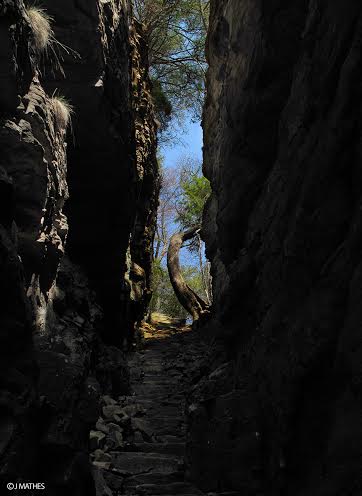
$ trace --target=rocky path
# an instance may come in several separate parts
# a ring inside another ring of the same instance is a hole
[[[150,327],[146,329],[143,350],[132,354],[129,362],[131,374],[131,385],[132,395],[116,399],[104,397],[103,413],[91,435],[94,451],[92,455],[98,489],[98,496],[147,495],[200,495],[204,494],[185,480],[184,455],[186,438],[185,413],[185,394],[188,389],[193,368],[203,353],[197,334],[188,327],[173,325],[169,323],[160,323],[154,328]]]

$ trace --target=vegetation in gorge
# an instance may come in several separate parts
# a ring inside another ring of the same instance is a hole
[[[166,256],[171,237],[175,231],[186,229],[201,222],[204,205],[210,193],[210,186],[208,180],[202,176],[201,166],[200,162],[192,157],[185,156],[177,163],[175,169],[163,168],[159,208],[154,250],[153,298],[151,304],[151,310],[165,313],[173,317],[185,318],[187,312],[180,304],[175,294],[171,284],[166,266]],[[209,265],[203,255],[203,242],[198,234],[186,247],[186,252],[183,257],[183,266],[182,270],[185,281],[198,295],[209,303],[211,302]]]
[[[54,41],[54,32],[52,28],[52,18],[47,14],[45,10],[37,6],[32,5],[27,7],[26,12],[31,29],[32,29],[34,46],[37,52],[40,53],[47,50]]]
[[[201,226],[197,225],[192,227],[189,229],[177,232],[172,235],[169,245],[167,255],[167,265],[170,281],[176,295],[180,303],[187,312],[191,315],[194,322],[209,315],[209,305],[205,298],[201,297],[186,281],[181,268],[180,256],[180,252],[185,243],[194,239],[199,233]]]
[[[53,95],[50,101],[51,107],[50,107],[54,116],[54,118],[59,130],[66,130],[68,126],[71,126],[71,121],[74,110],[72,106],[64,96],[58,95]]]
[[[188,229],[196,225],[201,224],[204,206],[211,192],[210,183],[202,174],[201,166],[189,159],[184,163],[180,171],[180,192],[177,211],[178,212],[177,221],[183,229]]]
[[[48,57],[53,71],[57,71],[65,77],[65,73],[62,66],[59,49],[75,58],[79,58],[79,54],[70,48],[59,42],[55,37],[53,26],[54,19],[48,14],[46,10],[37,5],[28,5],[26,8],[26,14],[32,33],[32,45],[40,59],[43,55]],[[50,109],[53,115],[58,130],[64,131],[72,124],[71,120],[74,113],[73,107],[64,96],[54,93],[50,99]],[[41,76],[41,71],[38,72]]]
[[[170,282],[167,267],[158,260],[155,260],[153,276],[154,294],[151,304],[151,312],[159,312],[174,318],[186,319],[188,317],[188,313],[179,302]],[[201,274],[197,266],[193,265],[185,265],[183,268],[183,275],[188,285],[194,289],[200,296],[204,297],[205,293]]]
[[[181,122],[185,111],[190,112],[196,118],[200,117],[204,97],[206,62],[204,48],[208,24],[209,8],[209,1],[205,0],[133,0],[134,15],[144,26],[144,35],[149,48],[149,60],[151,77],[153,82],[153,94],[156,109],[160,123],[161,139],[166,142],[175,137],[169,126],[172,117]]]
[[[149,60],[153,99],[159,124],[159,141],[161,145],[178,142],[180,134],[180,125],[187,114],[189,119],[199,119],[205,95],[205,76],[206,68],[205,45],[209,13],[209,0],[133,0],[133,11],[137,20],[142,23],[144,36],[149,49]],[[174,316],[186,314],[174,293],[165,266],[166,256],[172,234],[178,230],[184,230],[201,223],[203,207],[210,192],[209,182],[203,177],[200,163],[189,157],[185,157],[171,169],[164,168],[162,174],[162,186],[155,243],[155,253],[152,310],[163,311]],[[189,255],[183,255],[184,275],[188,284],[209,303],[211,302],[210,276],[209,265],[205,262],[201,238],[198,232],[190,241],[188,247]]]
[[[67,78],[63,67],[64,55],[69,56],[76,60],[80,60],[81,58],[79,53],[68,46],[60,42],[55,36],[53,26],[54,20],[45,9],[36,4],[28,4],[25,9],[26,17],[32,32],[32,46],[37,55],[39,65],[37,68],[39,74],[42,75],[44,62],[47,61],[48,68],[53,76],[60,74],[63,78]]]

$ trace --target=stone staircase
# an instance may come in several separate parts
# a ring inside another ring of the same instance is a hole
[[[146,327],[143,350],[132,354],[129,361],[132,395],[115,400],[108,397],[104,398],[103,416],[96,425],[103,429],[105,436],[92,455],[97,485],[97,496],[149,496],[176,496],[203,495],[204,493],[185,480],[184,456],[186,440],[185,409],[185,394],[188,388],[192,367],[203,354],[197,334],[188,327],[175,325],[170,322],[154,327]],[[223,493],[223,496],[237,496],[237,493]],[[116,425],[120,435],[115,439]],[[91,435],[97,439],[96,431]],[[113,436],[106,431],[113,431]]]

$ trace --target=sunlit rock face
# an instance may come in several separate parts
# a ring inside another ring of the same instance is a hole
[[[155,233],[160,183],[159,171],[157,159],[157,131],[151,95],[151,84],[148,73],[148,47],[144,41],[142,27],[139,23],[133,21],[130,32],[132,69],[132,113],[133,111],[136,182],[136,206],[133,226],[130,237],[129,249],[127,259],[127,267],[125,288],[129,288],[129,296],[123,294],[124,314],[131,324],[128,328],[132,336],[134,324],[138,325],[145,315],[152,295],[151,284],[153,253],[153,244]]]
[[[360,411],[362,352],[360,338],[361,304],[361,190],[360,186],[361,124],[360,84],[362,70],[360,44],[362,5],[354,1],[251,1],[224,0],[211,2],[211,21],[207,52],[210,65],[203,125],[205,135],[204,170],[212,185],[213,192],[205,213],[204,230],[208,256],[213,262],[215,309],[214,320],[206,331],[217,337],[219,353],[214,368],[226,362],[230,365],[196,387],[190,423],[189,453],[192,477],[208,489],[233,489],[250,494],[323,495],[358,494],[361,487],[361,469],[362,425]]]
[[[47,305],[54,289],[57,270],[64,251],[68,227],[66,218],[63,213],[63,208],[68,195],[66,179],[66,157],[65,130],[60,126],[54,111],[52,98],[47,97],[36,76],[22,99],[15,118],[6,120],[0,131],[1,159],[3,166],[15,184],[15,219],[18,230],[18,248],[24,267],[28,294],[32,301],[36,328],[43,333],[46,329]]]

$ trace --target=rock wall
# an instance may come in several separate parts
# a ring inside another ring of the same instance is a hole
[[[362,425],[361,418],[361,242],[362,238],[360,171],[361,141],[361,48],[362,4],[356,1],[288,0],[268,1],[212,0],[207,52],[210,65],[203,125],[205,137],[204,170],[212,185],[213,192],[205,213],[204,230],[208,256],[213,265],[214,319],[205,330],[215,338],[217,343],[209,363],[209,373],[194,388],[190,408],[189,450],[190,476],[208,490],[236,490],[248,494],[329,495],[360,494],[362,485],[361,466]]]
[[[132,324],[139,325],[146,313],[152,296],[151,285],[153,254],[153,244],[155,233],[160,183],[158,163],[156,153],[157,129],[153,111],[153,105],[150,93],[151,89],[151,84],[148,74],[148,63],[147,48],[143,35],[142,26],[134,19],[131,30],[132,86],[135,142],[136,152],[136,177],[137,181],[136,204],[136,213],[127,256],[127,271],[125,279],[125,288],[130,290],[126,294],[124,314],[131,324],[129,331],[132,335],[134,331]]]
[[[50,101],[39,84],[34,69],[34,54],[30,40],[30,31],[22,2],[6,1],[0,3],[0,36],[1,90],[0,153],[1,217],[0,224],[1,240],[0,244],[1,302],[0,322],[1,336],[1,387],[0,414],[1,446],[0,450],[1,464],[0,476],[1,483],[28,477],[34,473],[34,457],[39,434],[36,419],[40,407],[37,392],[37,369],[32,339],[35,318],[42,304],[40,287],[47,286],[44,269],[46,253],[49,248],[50,273],[53,254],[61,247],[61,238],[56,243],[58,225],[51,226],[52,220],[58,220],[61,214],[62,199],[66,197],[66,188],[62,188],[61,181],[66,165],[64,157],[64,145],[50,109]],[[50,193],[55,196],[60,207],[51,212],[47,205]],[[26,294],[27,288],[34,296],[34,308]],[[29,260],[26,271],[20,255]],[[60,182],[55,186],[57,178]]]
[[[136,173],[134,163],[134,149],[132,141],[132,105],[130,91],[131,58],[128,35],[129,13],[128,1],[102,2],[95,0],[87,2],[68,1],[67,8],[56,0],[47,0],[44,4],[49,14],[55,19],[54,28],[56,38],[65,48],[56,48],[62,59],[62,65],[66,78],[58,71],[54,74],[52,60],[48,65],[46,73],[46,86],[49,93],[60,92],[66,96],[74,108],[73,127],[74,138],[69,146],[68,160],[70,199],[67,206],[70,228],[68,243],[68,250],[74,260],[85,268],[104,308],[106,321],[103,337],[108,343],[119,344],[122,338],[120,301],[122,290],[121,284],[125,270],[125,256],[133,223],[136,198]]]
[[[58,46],[66,79],[58,71],[55,75],[51,65],[47,67],[46,86],[50,94],[59,91],[66,96],[74,107],[73,128],[74,137],[69,146],[68,160],[70,199],[67,206],[70,228],[68,242],[68,250],[74,260],[84,267],[97,294],[105,313],[105,326],[102,335],[106,342],[118,345],[128,338],[133,329],[133,297],[129,283],[124,281],[131,264],[126,256],[131,237],[140,236],[148,223],[149,239],[153,238],[153,223],[156,210],[155,199],[158,174],[156,159],[156,136],[152,105],[150,101],[148,86],[147,47],[140,43],[131,20],[129,3],[120,0],[103,2],[98,0],[82,3],[72,0],[66,8],[56,0],[46,0],[45,5],[49,14],[55,19],[55,37],[65,48]],[[144,283],[137,298],[148,301],[150,266],[147,260],[144,265],[141,253],[134,262],[141,267]],[[140,250],[150,251],[147,242]]]
[[[55,37],[46,53],[38,53],[32,24],[22,0],[3,0],[0,4],[0,335],[1,344],[0,441],[1,482],[28,480],[45,482],[48,495],[74,494],[78,496],[94,494],[94,483],[89,464],[89,432],[99,416],[100,393],[117,396],[128,392],[128,376],[124,354],[119,348],[126,336],[130,342],[135,324],[143,315],[149,295],[151,253],[158,189],[158,171],[155,157],[156,131],[150,99],[146,49],[130,22],[129,2],[44,2],[43,6],[51,17]],[[71,114],[71,126],[67,128],[69,109]],[[137,305],[133,295],[137,291]]]

